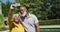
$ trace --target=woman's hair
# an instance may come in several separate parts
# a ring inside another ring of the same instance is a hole
[[[13,19],[16,15],[19,16],[19,14],[14,14],[13,17]]]
[[[16,13],[16,14],[13,15],[12,20],[13,22],[15,17],[16,16],[20,16],[20,15]]]

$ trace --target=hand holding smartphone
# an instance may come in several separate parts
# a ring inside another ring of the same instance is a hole
[[[19,3],[15,3],[15,2],[11,4],[10,9],[13,9],[17,7],[20,7],[20,4]]]

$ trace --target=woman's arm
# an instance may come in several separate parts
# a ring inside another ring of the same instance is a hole
[[[12,10],[14,9],[11,5],[8,15],[8,23],[10,28],[12,28],[12,20],[11,22],[12,18]]]
[[[13,11],[9,10],[8,19],[9,28],[13,27],[12,26],[12,20],[11,22],[12,18],[12,12]]]

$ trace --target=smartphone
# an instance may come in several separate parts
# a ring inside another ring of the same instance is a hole
[[[20,4],[18,3],[16,3],[11,5],[14,7],[20,7]]]

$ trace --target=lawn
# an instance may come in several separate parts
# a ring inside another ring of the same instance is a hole
[[[60,29],[40,29],[40,32],[60,32]]]

